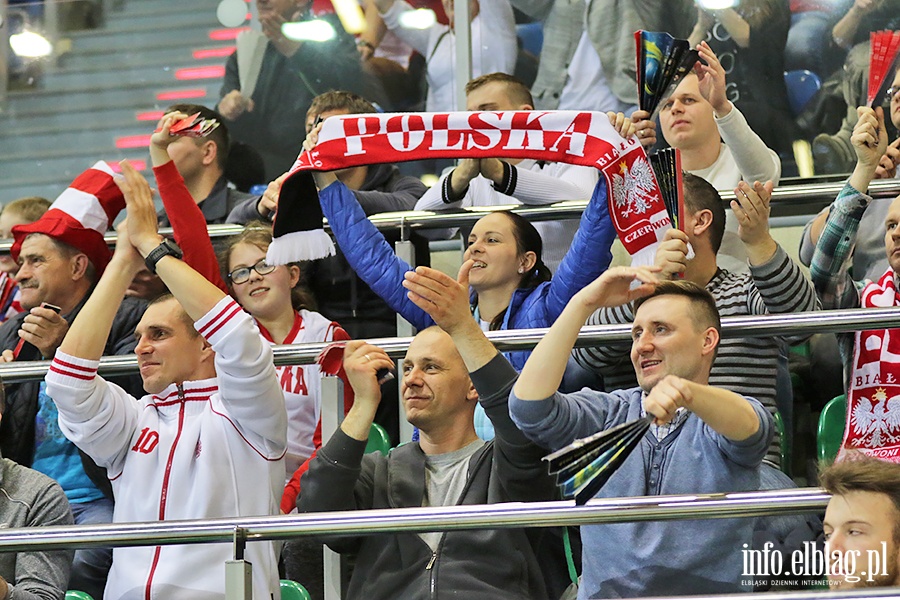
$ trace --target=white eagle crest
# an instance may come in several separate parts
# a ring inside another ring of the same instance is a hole
[[[612,175],[612,190],[615,204],[617,208],[625,208],[621,215],[626,217],[632,214],[644,214],[650,209],[655,199],[652,193],[656,186],[649,162],[641,157],[634,161],[630,170],[629,170],[625,161],[620,162],[619,168],[620,172]]]
[[[900,396],[895,396],[888,401],[884,388],[878,388],[873,396],[871,401],[865,398],[861,398],[859,403],[852,409],[851,420],[855,432],[859,437],[857,445],[865,444],[870,447],[880,447],[888,443],[895,443],[900,441],[900,436],[898,430],[900,426]]]

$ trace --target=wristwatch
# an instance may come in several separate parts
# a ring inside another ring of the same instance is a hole
[[[156,274],[156,265],[164,256],[172,256],[178,259],[183,258],[183,252],[175,242],[165,237],[162,242],[146,256],[145,263],[148,269],[152,273]]]

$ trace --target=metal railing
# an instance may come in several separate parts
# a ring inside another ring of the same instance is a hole
[[[472,207],[447,212],[417,211],[382,213],[369,216],[369,220],[380,230],[398,230],[406,233],[411,229],[427,229],[457,227],[471,225],[485,215],[496,210],[508,208],[532,221],[537,221],[580,218],[588,201],[572,201],[546,206],[511,205],[507,207]],[[843,182],[800,184],[780,187],[773,190],[772,204],[772,218],[802,215],[813,215],[832,202],[843,187]],[[872,182],[868,191],[873,198],[890,198],[900,195],[900,180],[877,180]],[[208,225],[208,232],[212,239],[226,238],[240,233],[244,227],[240,225]],[[8,252],[12,243],[12,239],[0,239],[0,253]],[[110,246],[114,246],[117,238],[116,233],[112,231],[105,234],[105,239]],[[733,190],[719,190],[724,202],[734,199]],[[160,230],[163,235],[172,235],[172,228],[164,228]],[[325,229],[330,230],[326,221]]]
[[[896,308],[849,309],[755,316],[755,315],[722,318],[722,337],[758,337],[821,333],[837,333],[868,329],[900,328],[900,311]],[[501,352],[532,349],[545,335],[549,328],[486,332],[487,336]],[[586,326],[581,331],[575,346],[581,347],[616,342],[631,342],[631,324],[610,325]],[[286,365],[312,364],[328,342],[274,346],[274,361],[277,366]],[[43,378],[49,366],[49,361],[0,363],[0,377],[6,383],[16,383]],[[136,356],[103,356],[100,361],[99,372],[106,377],[138,372]],[[373,339],[369,341],[381,347],[391,356],[403,356],[412,341],[411,337]]]
[[[404,508],[313,513],[292,515],[76,526],[55,526],[0,530],[0,551],[49,550],[74,547],[170,545],[232,542],[237,529],[246,541],[281,540],[305,535],[342,536],[398,532],[448,531],[487,528],[543,527],[665,520],[750,517],[817,512],[824,510],[830,496],[819,488],[787,490],[625,498],[592,500],[580,507],[569,501]]]

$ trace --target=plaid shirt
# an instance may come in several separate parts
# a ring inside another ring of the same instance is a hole
[[[655,422],[650,425],[650,430],[656,438],[660,442],[672,432],[682,425],[689,415],[689,411],[684,407],[678,407],[671,421],[662,425],[657,425]],[[645,417],[648,414],[644,407],[643,403],[647,396],[647,392],[642,391],[641,398],[641,417]]]
[[[824,309],[859,308],[861,291],[868,281],[854,281],[849,273],[850,261],[860,220],[872,198],[868,195],[860,192],[847,183],[831,205],[829,215],[821,233],[810,264],[810,275]],[[853,358],[854,333],[837,334],[845,369]]]

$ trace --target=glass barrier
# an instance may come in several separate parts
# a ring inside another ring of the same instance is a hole
[[[306,115],[314,96],[334,88],[357,92],[383,111],[462,109],[455,75],[465,73],[454,49],[456,37],[446,25],[454,13],[433,0],[311,0],[294,11],[294,2],[266,2],[260,14],[254,1],[238,0],[63,0],[49,1],[3,0],[0,84],[3,148],[0,152],[0,203],[35,195],[53,199],[76,175],[99,158],[114,163],[127,158],[149,175],[148,139],[163,111],[174,104],[197,104],[220,110],[234,144],[227,162],[220,155],[228,181],[243,191],[266,183],[290,167],[316,114]],[[729,7],[709,8],[708,0],[663,2],[655,15],[637,15],[647,30],[666,29],[677,37],[709,41],[726,73],[727,94],[769,146],[781,154],[783,178],[800,175],[792,141],[810,141],[815,176],[849,171],[854,159],[848,140],[857,105],[865,101],[870,31],[896,27],[898,1],[808,0],[778,0],[732,0]],[[623,91],[619,75],[580,52],[561,63],[554,44],[543,45],[544,38],[563,35],[556,24],[545,30],[544,19],[560,17],[563,8],[524,0],[483,0],[471,2],[472,74],[505,70],[531,86],[535,108],[631,109],[632,88]],[[615,45],[625,73],[630,71],[634,53],[629,32],[604,45],[592,40],[602,61]],[[433,182],[445,163],[404,164],[401,170]],[[888,101],[890,138],[895,140],[900,103]],[[589,88],[605,77],[608,90],[606,105]],[[733,16],[738,16],[745,29],[730,31]],[[593,31],[595,15],[588,14],[588,35]],[[570,75],[583,68],[584,80]]]

